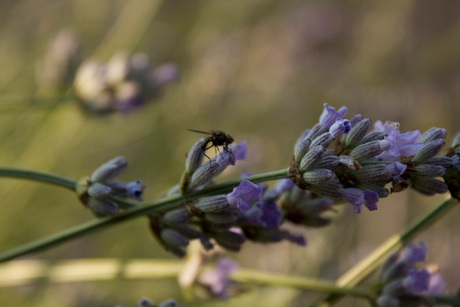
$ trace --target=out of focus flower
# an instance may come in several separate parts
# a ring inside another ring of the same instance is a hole
[[[142,194],[144,187],[142,180],[138,180],[127,183],[115,179],[118,175],[125,171],[127,164],[126,158],[121,157],[117,157],[104,164],[94,171],[91,176],[84,177],[78,181],[76,189],[78,195],[80,199],[85,205],[89,207],[96,216],[101,217],[117,214],[119,210],[118,204],[109,197],[113,196],[126,197],[139,200],[143,200]]]
[[[142,298],[138,303],[138,307],[187,307],[184,305],[179,306],[175,301],[176,300],[170,299],[165,301],[157,305],[151,302],[150,299],[146,298]],[[119,305],[118,305],[114,307],[124,307]]]
[[[382,284],[382,289],[377,301],[377,305],[381,307],[415,306],[422,307],[429,307],[434,306],[434,302],[429,299],[428,295],[441,295],[445,290],[445,284],[442,278],[438,272],[431,272],[426,268],[420,268],[420,263],[425,261],[427,249],[426,243],[421,242],[419,248],[410,242],[403,251],[394,254],[389,257],[382,266],[380,281]]]
[[[230,280],[231,274],[239,270],[239,265],[227,257],[223,257],[218,260],[215,268],[205,272],[201,274],[198,280],[200,284],[204,286],[208,289],[212,296],[222,298],[229,298],[233,293],[237,286],[238,285]]]
[[[68,29],[66,29],[59,32],[59,33],[49,45],[42,62],[38,64],[37,71],[37,78],[40,86],[47,91],[56,92],[61,92],[71,85],[77,69],[82,57],[82,50],[79,38],[77,36],[74,32]]]
[[[145,54],[136,54],[129,56],[124,53],[117,53],[111,58],[107,64],[101,63],[93,59],[86,60],[80,67],[75,78],[74,86],[76,94],[83,107],[88,111],[101,114],[109,113],[117,111],[127,113],[143,105],[149,100],[153,99],[159,96],[163,90],[164,86],[176,80],[179,76],[179,70],[175,65],[170,63],[155,67],[150,62],[148,58]]]

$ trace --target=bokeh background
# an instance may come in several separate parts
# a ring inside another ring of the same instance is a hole
[[[89,174],[102,163],[118,155],[124,155],[129,162],[128,171],[122,176],[124,180],[143,179],[148,185],[144,196],[148,200],[161,196],[180,179],[187,151],[200,136],[185,130],[189,128],[204,130],[220,129],[229,133],[238,141],[248,140],[249,158],[221,176],[221,180],[237,178],[242,171],[259,173],[288,167],[294,142],[302,131],[316,124],[325,102],[335,107],[348,106],[349,117],[359,112],[373,120],[400,121],[402,131],[426,130],[433,126],[447,128],[449,144],[460,127],[460,2],[454,0],[368,1],[235,0],[231,1],[190,0],[72,1],[21,0],[0,2],[0,165],[35,169],[59,174],[76,179]],[[36,78],[37,70],[51,41],[63,29],[72,29],[80,39],[85,53],[106,62],[117,51],[146,52],[155,63],[174,62],[180,67],[182,79],[166,88],[161,97],[130,113],[99,116],[84,113],[73,99],[42,91]],[[346,205],[334,215],[334,225],[322,229],[296,230],[307,235],[308,245],[302,248],[286,243],[262,246],[246,242],[241,253],[233,256],[243,267],[333,280],[385,240],[441,201],[443,197],[423,197],[412,191],[380,200],[378,211],[354,215]],[[51,283],[44,279],[25,286],[0,288],[0,306],[134,306],[139,298],[146,296],[157,302],[173,297],[189,306],[308,306],[319,294],[281,288],[257,287],[229,301],[185,301],[175,280],[129,280],[118,278],[100,282]],[[0,178],[0,251],[5,250],[92,220],[92,216],[79,202],[76,196],[66,190],[40,183]],[[140,218],[25,258],[53,261],[83,258],[115,258],[125,261],[134,258],[172,258],[152,238],[145,219]],[[428,262],[437,263],[453,294],[460,283],[459,209],[455,209],[439,223],[418,237],[429,244]],[[366,306],[365,302],[346,298],[337,306]]]

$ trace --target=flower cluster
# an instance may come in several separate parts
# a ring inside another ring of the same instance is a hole
[[[138,180],[127,183],[115,179],[118,175],[125,171],[127,164],[126,158],[121,157],[117,157],[104,164],[94,171],[90,176],[86,176],[80,179],[77,184],[76,189],[78,196],[85,206],[89,207],[94,214],[99,217],[114,215],[118,213],[119,207],[115,201],[111,199],[112,195],[125,198],[127,197],[138,200],[144,200],[142,195],[144,187],[142,180]]]
[[[362,205],[366,206],[369,210],[377,210],[377,203],[380,197],[386,197],[392,192],[400,192],[410,186],[417,191],[430,195],[447,192],[448,184],[436,178],[445,175],[447,170],[452,169],[454,159],[447,156],[441,156],[435,157],[445,145],[446,129],[432,128],[422,135],[418,130],[405,133],[400,132],[398,123],[388,122],[384,124],[379,121],[374,125],[374,129],[370,131],[372,124],[371,120],[359,115],[354,116],[350,121],[343,119],[347,112],[345,106],[338,110],[325,104],[324,111],[320,118],[320,122],[312,129],[304,132],[295,145],[294,154],[289,171],[291,180],[301,189],[308,190],[313,194],[313,198],[320,197],[326,197],[337,200],[341,199],[349,202],[353,205],[355,213],[360,213]],[[327,210],[327,204],[323,202],[323,210]],[[388,183],[392,185],[391,190],[387,188]]]
[[[187,307],[184,305],[178,305],[173,299],[167,300],[163,302],[158,305],[156,305],[153,303],[147,298],[142,298],[138,303],[138,307],[181,307]],[[124,306],[118,305],[114,307],[122,307]]]
[[[172,82],[178,78],[179,73],[178,69],[175,65],[170,63],[155,67],[150,62],[146,54],[135,54],[131,56],[124,53],[118,53],[113,56],[107,64],[103,64],[94,59],[89,59],[82,63],[75,77],[74,88],[77,96],[83,107],[88,111],[101,114],[117,111],[124,112],[128,112],[143,105],[147,101],[158,96],[165,85]]]
[[[379,281],[380,293],[377,299],[378,306],[383,307],[413,306],[426,307],[434,306],[433,301],[426,295],[438,295],[443,294],[445,287],[445,283],[439,272],[431,272],[426,268],[420,268],[420,263],[424,262],[426,258],[427,247],[425,243],[421,242],[419,248],[410,242],[404,250],[393,254],[387,258],[382,267]]]
[[[179,79],[179,69],[174,63],[167,63],[157,66],[152,64],[146,54],[140,53],[131,55],[121,52],[116,53],[107,63],[102,63],[93,58],[84,59],[83,49],[79,37],[72,31],[67,29],[60,32],[51,43],[42,61],[38,65],[37,81],[41,88],[47,91],[61,93],[73,87],[75,96],[85,111],[97,114],[106,114],[114,112],[120,112],[127,113],[143,105],[149,100],[157,98],[163,91],[166,85]]]
[[[246,239],[265,243],[277,242],[285,239],[305,246],[305,239],[301,236],[292,234],[285,230],[279,229],[282,222],[282,212],[275,202],[282,191],[267,190],[265,185],[253,183],[243,179],[238,187],[234,188],[231,193],[204,197],[192,202],[183,199],[188,204],[183,208],[177,209],[162,215],[150,215],[150,227],[155,236],[167,250],[181,257],[185,255],[185,248],[191,239],[200,239],[204,248],[208,250],[214,246],[212,240],[229,251],[239,251]],[[220,174],[230,165],[234,165],[236,161],[246,157],[247,150],[245,142],[234,146],[230,146],[205,163],[202,163],[204,156],[202,145],[206,140],[200,139],[192,148],[187,157],[185,171],[181,185],[173,188],[170,194],[186,193],[199,190],[213,185],[215,177]]]

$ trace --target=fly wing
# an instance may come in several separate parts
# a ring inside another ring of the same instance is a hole
[[[198,130],[191,129],[187,129],[187,130],[192,132],[204,134],[211,135],[213,134],[211,132],[207,132]]]

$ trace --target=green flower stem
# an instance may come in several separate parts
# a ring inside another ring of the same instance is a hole
[[[76,181],[71,179],[52,174],[48,173],[30,170],[16,168],[6,167],[0,167],[0,177],[10,177],[24,179],[33,180],[42,182],[49,183],[56,185],[75,191]]]
[[[458,204],[457,199],[449,198],[426,214],[421,218],[410,226],[403,232],[392,236],[366,257],[344,274],[337,280],[336,285],[340,287],[352,287],[356,286],[376,270],[383,262],[390,253],[403,248],[406,244],[412,240],[421,232],[429,227],[444,216],[444,215]],[[337,294],[331,294],[316,301],[312,306],[321,307],[331,306],[343,297],[343,295]]]
[[[276,274],[246,269],[237,272],[232,275],[231,279],[238,282],[262,285],[287,287],[320,292],[340,294],[343,295],[351,295],[371,299],[372,295],[367,289],[347,287],[339,287],[333,283],[319,280],[293,276]]]
[[[117,202],[124,208],[128,209],[114,216],[103,218],[83,224],[71,229],[23,245],[6,251],[0,254],[0,262],[4,262],[33,252],[40,251],[73,239],[116,224],[130,219],[148,214],[157,213],[162,213],[179,208],[184,204],[184,200],[190,201],[206,195],[210,195],[229,192],[240,183],[242,179],[238,179],[226,182],[198,191],[191,192],[185,195],[178,195],[166,197],[143,205],[136,204],[122,199],[117,199]],[[252,176],[243,179],[249,180],[255,183],[271,180],[286,178],[288,177],[288,169],[276,171]],[[57,180],[57,176],[47,174],[48,177],[41,177],[36,174],[43,174],[30,171],[29,176],[24,176],[20,177],[63,185],[63,181]],[[20,173],[11,173],[16,175]]]

